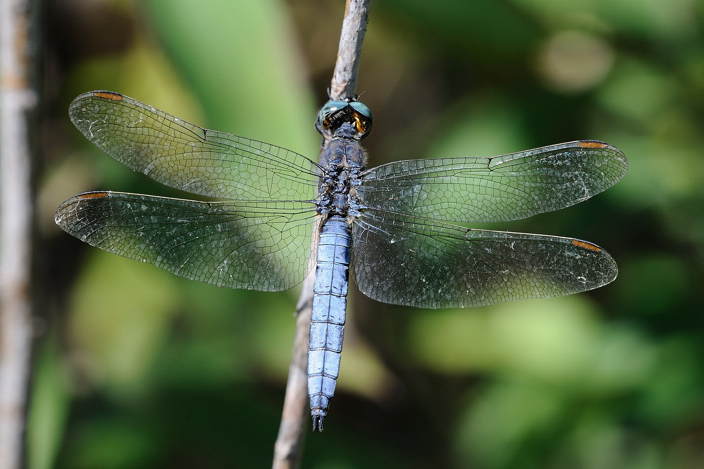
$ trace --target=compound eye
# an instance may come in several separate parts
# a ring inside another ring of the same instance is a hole
[[[318,114],[317,118],[317,122],[321,127],[326,128],[330,126],[329,116],[339,110],[347,106],[348,104],[346,101],[330,100],[321,108]]]
[[[357,112],[363,116],[371,123],[372,119],[372,115],[371,111],[366,105],[361,102],[357,101],[353,101],[348,104]]]

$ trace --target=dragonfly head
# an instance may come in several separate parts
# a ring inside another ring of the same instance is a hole
[[[348,136],[361,139],[367,136],[372,127],[372,115],[370,109],[364,104],[351,98],[346,100],[330,100],[319,111],[316,121],[316,128],[320,134],[327,138],[331,137],[346,123],[350,125],[352,135]]]

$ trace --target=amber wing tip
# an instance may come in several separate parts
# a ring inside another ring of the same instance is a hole
[[[118,93],[109,91],[93,91],[91,94],[95,97],[111,100],[118,101],[122,101],[124,97],[124,96]]]
[[[109,196],[109,193],[105,191],[97,191],[93,192],[88,192],[79,194],[75,196],[75,199],[81,200],[84,199],[93,199],[104,198]]]
[[[601,252],[602,250],[600,247],[594,244],[589,242],[576,239],[571,240],[571,244],[584,249],[596,252]]]
[[[612,146],[605,142],[594,140],[581,140],[583,141],[579,141],[578,146],[584,148],[596,148],[594,149],[607,148]]]

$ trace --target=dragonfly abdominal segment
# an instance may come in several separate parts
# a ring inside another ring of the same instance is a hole
[[[202,128],[123,95],[103,90],[80,94],[69,106],[70,119],[83,135],[117,161],[168,186],[215,200],[209,202],[107,191],[88,192],[69,198],[58,207],[54,220],[63,230],[91,245],[122,256],[153,264],[177,275],[223,287],[277,292],[296,286],[315,268],[314,292],[308,361],[308,386],[314,430],[322,430],[339,373],[349,280],[354,280],[361,293],[380,302],[426,308],[472,307],[519,299],[552,297],[587,291],[611,283],[619,272],[613,258],[597,245],[574,238],[465,228],[451,223],[507,222],[569,207],[609,188],[625,175],[628,164],[622,152],[607,143],[592,140],[568,142],[494,157],[468,157],[396,161],[365,170],[366,153],[360,143],[372,129],[372,114],[366,106],[355,100],[328,101],[318,114],[315,126],[324,139],[318,163],[288,149],[230,134]]]

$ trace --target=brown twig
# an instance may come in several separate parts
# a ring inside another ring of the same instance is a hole
[[[330,89],[330,98],[336,100],[355,97],[355,93],[362,46],[368,20],[368,13],[372,0],[348,0],[346,5],[345,16],[343,21],[337,59]]]
[[[30,46],[33,8],[28,0],[0,0],[0,296],[0,469],[17,469],[22,466],[27,384],[29,375],[31,339],[30,278],[33,200],[31,185],[30,112],[36,104],[37,96],[32,87],[32,53],[36,52]]]
[[[303,424],[308,419],[307,368],[308,338],[313,294],[314,275],[309,275],[304,283],[297,309],[297,318],[293,352],[290,366],[283,412],[279,432],[275,446],[273,469],[290,469],[299,467],[307,425]],[[345,14],[342,27],[337,59],[329,93],[330,99],[354,98],[362,46],[366,28],[371,0],[347,0]]]

